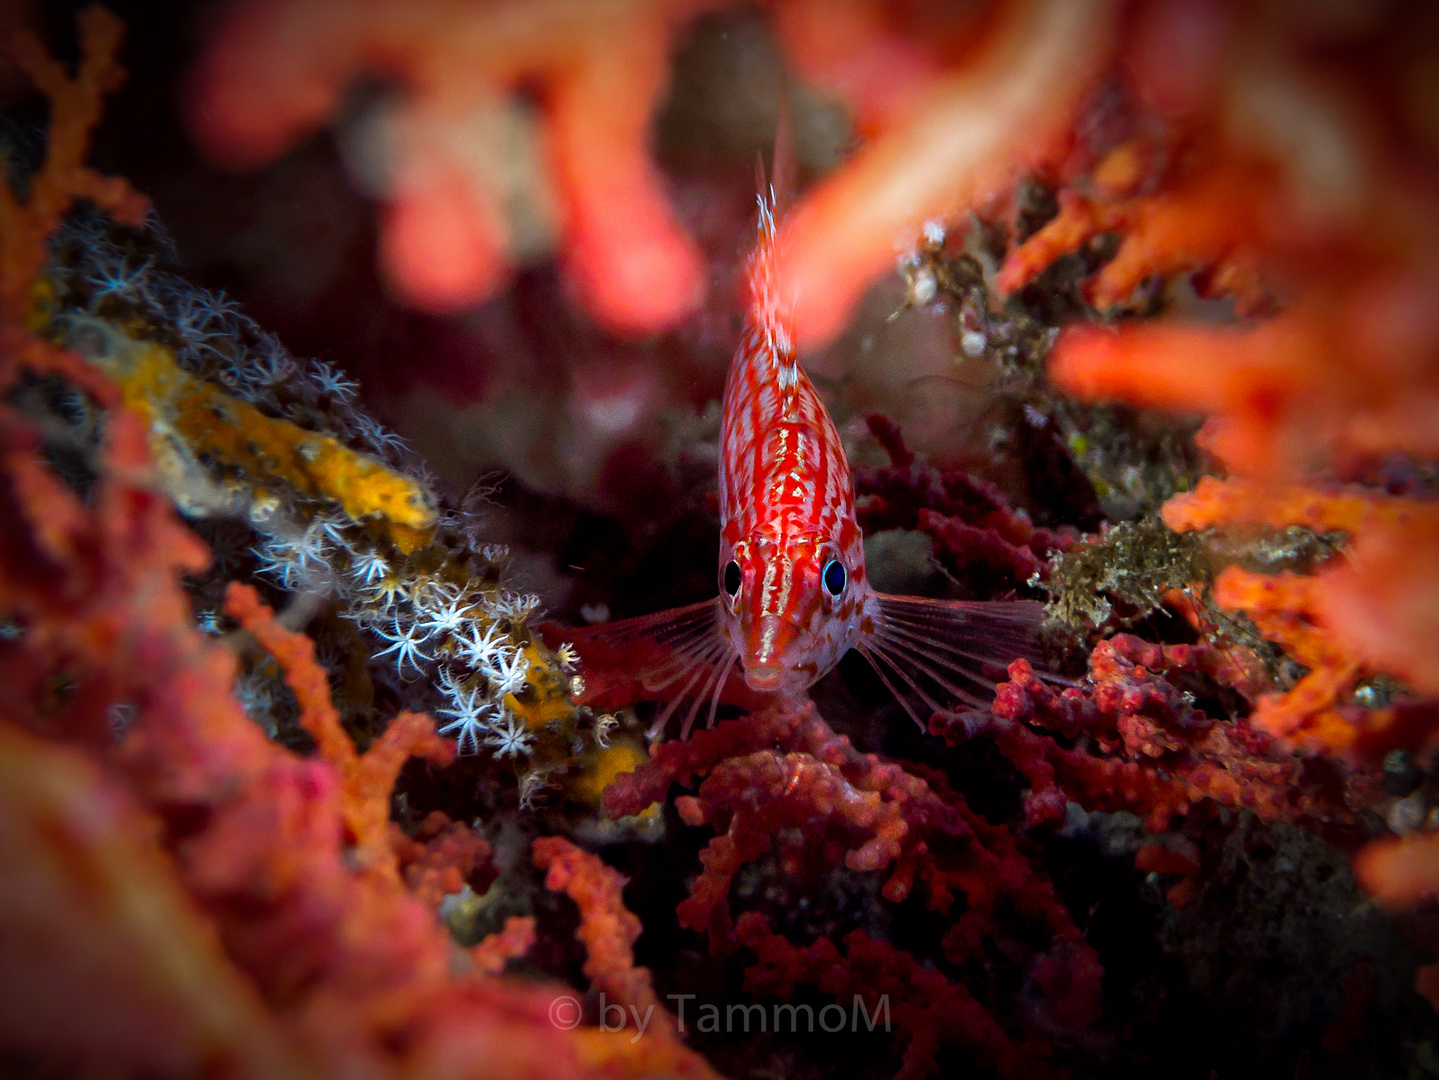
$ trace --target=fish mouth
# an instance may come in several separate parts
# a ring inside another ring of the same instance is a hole
[[[761,692],[774,692],[779,689],[786,673],[782,667],[775,665],[756,665],[744,668],[744,677],[747,685],[753,690]]]

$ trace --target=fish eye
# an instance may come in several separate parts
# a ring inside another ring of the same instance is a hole
[[[724,566],[722,581],[724,590],[732,599],[738,596],[742,582],[742,574],[738,564],[735,560],[731,560]]]
[[[844,591],[847,580],[847,572],[845,566],[838,560],[830,560],[823,569],[822,578],[824,588],[833,597],[837,597]]]

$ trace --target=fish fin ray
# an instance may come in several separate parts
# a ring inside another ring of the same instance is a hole
[[[879,618],[860,650],[880,675],[883,682],[923,729],[915,708],[882,672],[879,661],[885,662],[924,705],[938,712],[944,707],[926,686],[941,691],[947,701],[984,709],[997,683],[985,673],[986,666],[1002,669],[1015,659],[1040,660],[1038,629],[1044,606],[1034,601],[952,601],[878,593]]]
[[[721,601],[719,597],[699,603],[581,629],[573,637],[585,662],[611,663],[634,671],[644,692],[661,704],[650,726],[650,734],[657,737],[684,703],[689,703],[683,724],[683,735],[687,737],[705,704],[712,727],[723,690],[738,658],[730,641],[720,631]]]

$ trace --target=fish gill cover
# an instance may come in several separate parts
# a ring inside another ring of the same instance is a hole
[[[691,0],[242,0],[224,7],[15,5],[0,18],[6,183],[0,187],[0,1063],[11,1075],[495,1077],[804,1076],[1418,1076],[1439,1074],[1439,785],[1439,19],[1423,4],[781,1],[757,8]],[[841,426],[875,587],[956,600],[1045,600],[1045,662],[1001,657],[991,706],[926,710],[922,733],[872,674],[848,660],[800,700],[726,688],[717,725],[655,742],[651,650],[576,629],[714,597],[716,399],[739,332],[739,269],[753,232],[753,156],[771,140],[781,94],[791,99],[801,184],[780,260],[803,364]]]

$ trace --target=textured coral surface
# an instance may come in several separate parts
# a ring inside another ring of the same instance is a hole
[[[1439,1068],[1439,110],[1439,20],[1424,3],[795,0],[539,0],[168,0],[116,8],[20,4],[0,21],[0,926],[0,1072],[6,1075],[450,1077],[1426,1076]],[[800,351],[850,453],[871,580],[891,592],[956,600],[1045,601],[1043,657],[976,656],[994,698],[953,708],[920,640],[906,654],[940,707],[911,714],[854,655],[799,699],[722,686],[715,726],[653,737],[660,644],[584,629],[715,595],[717,398],[739,325],[758,153],[782,197],[779,287],[792,302]],[[793,169],[768,157],[787,116]]]

